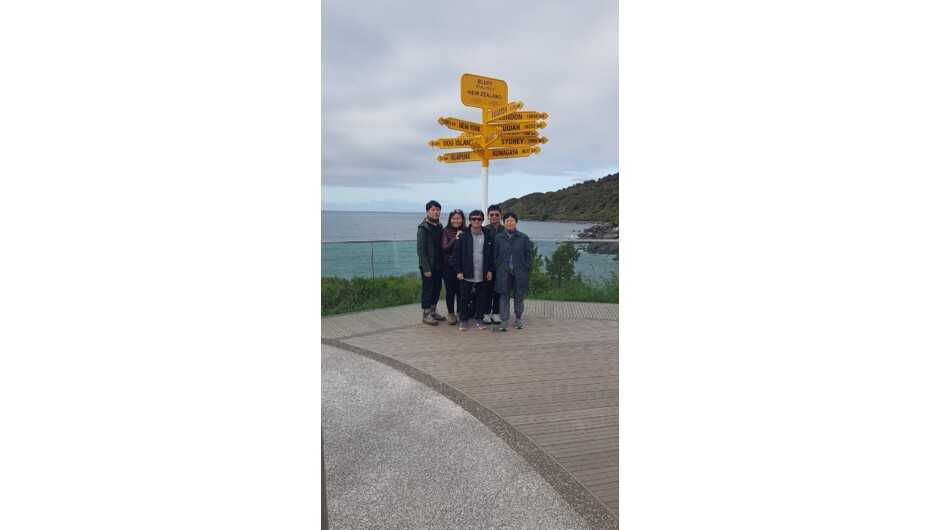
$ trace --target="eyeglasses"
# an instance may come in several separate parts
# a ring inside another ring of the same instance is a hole
[[[471,217],[470,220],[473,221],[481,221],[484,219],[481,217]]]
[[[500,217],[500,214],[498,213],[489,213],[488,216],[491,217]]]

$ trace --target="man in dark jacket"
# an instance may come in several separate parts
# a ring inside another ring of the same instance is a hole
[[[488,233],[482,229],[483,215],[482,210],[474,210],[469,214],[470,224],[470,230],[461,234],[457,239],[454,248],[455,269],[460,285],[459,307],[460,331],[466,331],[469,317],[469,303],[472,295],[474,302],[476,327],[481,330],[485,330],[484,321],[484,312],[485,282],[491,280],[493,274],[492,239]]]
[[[422,296],[421,305],[423,313],[422,322],[431,325],[436,325],[445,318],[437,313],[436,309],[442,288],[443,266],[443,259],[441,245],[441,235],[443,228],[440,223],[441,204],[433,200],[426,203],[426,218],[417,228],[417,253],[422,282]]]
[[[499,315],[500,309],[499,303],[500,297],[499,293],[494,292],[494,280],[488,280],[485,284],[486,291],[484,301],[484,323],[488,324],[492,323],[496,324],[500,324],[501,320]],[[483,228],[489,234],[491,239],[495,239],[496,235],[506,230],[500,222],[501,214],[501,209],[499,205],[495,204],[489,206],[487,211],[488,223],[485,220]]]

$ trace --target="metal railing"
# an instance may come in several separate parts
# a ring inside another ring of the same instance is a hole
[[[321,242],[321,276],[348,279],[359,277],[364,278],[418,274],[416,247],[416,240],[365,240],[361,241]],[[599,240],[541,239],[533,241],[539,255],[544,259],[550,257],[557,247],[564,243],[570,243],[579,251],[579,258],[575,263],[575,274],[579,274],[587,282],[601,281],[617,273],[619,262],[619,240]]]

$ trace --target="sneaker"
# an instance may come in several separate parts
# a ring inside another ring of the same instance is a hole
[[[465,322],[460,322],[459,329],[459,331],[467,331],[467,323]]]
[[[495,327],[491,327],[490,330],[492,332],[506,332],[507,330],[507,328],[506,327],[498,326],[493,326]]]
[[[515,327],[518,329],[523,329],[523,323],[521,315],[520,317],[516,317],[515,322]]]
[[[424,313],[423,317],[422,318],[422,322],[426,324],[435,326],[438,325],[438,321],[433,318],[432,313]]]
[[[483,323],[486,324],[492,324],[493,322],[490,314],[486,314],[488,315],[484,315],[483,319]]]
[[[447,318],[448,325],[453,325],[457,324],[457,319],[454,313],[449,313],[446,318]]]
[[[434,319],[438,321],[443,321],[447,319],[443,316],[442,316],[435,311],[432,311],[430,314]]]
[[[492,316],[492,323],[497,324],[501,324],[501,320],[499,316],[499,315],[494,313]]]
[[[479,321],[476,321],[476,327],[480,330],[485,330],[487,329],[483,322]]]

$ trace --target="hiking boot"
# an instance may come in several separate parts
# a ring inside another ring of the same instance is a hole
[[[487,329],[483,322],[482,322],[478,320],[477,319],[476,324],[477,329],[481,330],[485,330]]]
[[[467,322],[465,322],[461,321],[459,327],[459,331],[467,331]]]
[[[448,325],[453,325],[457,324],[457,319],[455,314],[453,313],[448,313],[447,318]]]
[[[494,313],[492,316],[492,323],[497,324],[501,324],[501,320],[499,315]]]
[[[426,324],[435,326],[438,325],[438,321],[433,318],[432,313],[424,313],[422,320],[422,322]]]
[[[483,318],[483,323],[486,324],[492,324],[493,322],[490,314],[486,314]]]
[[[436,310],[430,313],[430,314],[434,319],[438,321],[442,321],[446,320],[446,318],[437,313]]]
[[[515,327],[518,329],[523,329],[523,323],[522,318],[523,317],[519,316],[515,318]]]

